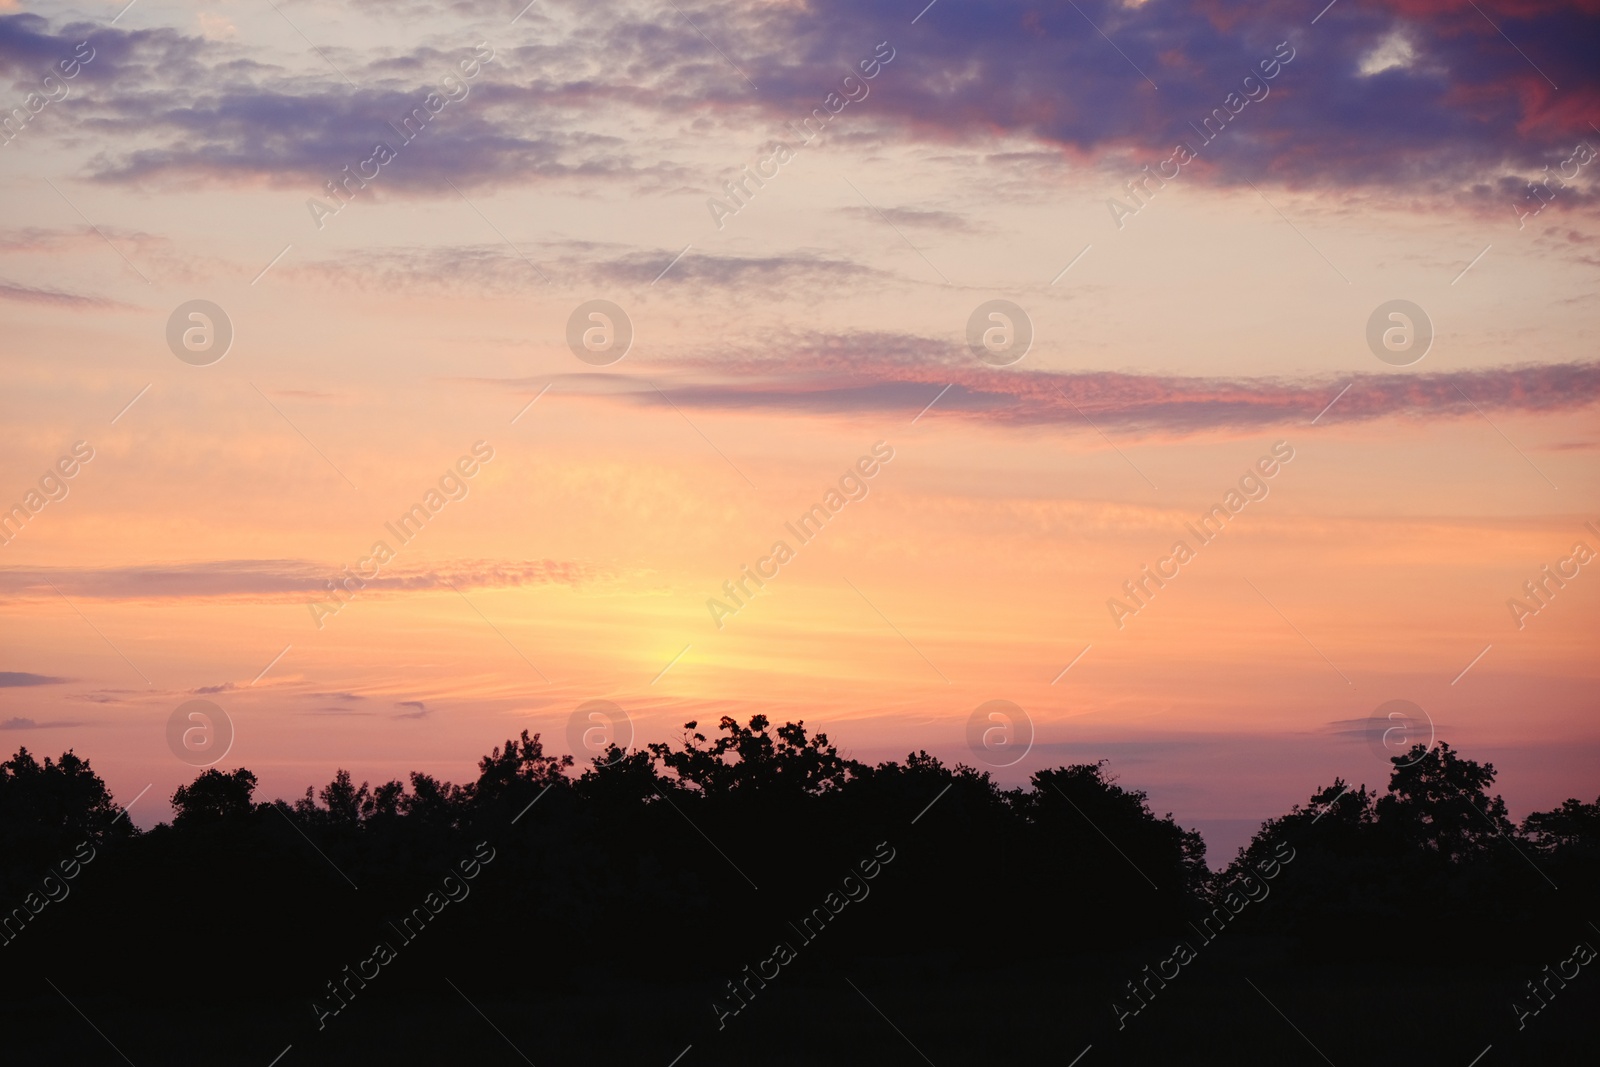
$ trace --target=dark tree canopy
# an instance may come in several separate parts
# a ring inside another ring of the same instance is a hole
[[[1395,766],[1386,795],[1376,800],[1375,813],[1379,824],[1400,837],[1408,847],[1424,850],[1456,863],[1490,849],[1494,842],[1508,840],[1514,830],[1501,797],[1487,794],[1497,775],[1492,764],[1481,764],[1458,756],[1447,743],[1441,742],[1431,748],[1418,744],[1405,755],[1391,758]]]
[[[580,767],[525,731],[481,757],[474,780],[457,785],[418,771],[371,786],[343,770],[293,800],[258,801],[249,769],[207,769],[172,794],[173,822],[139,835],[85,761],[71,752],[39,762],[24,749],[0,766],[0,829],[9,909],[84,839],[101,849],[70,886],[71,899],[14,917],[1,984],[24,997],[37,995],[28,976],[65,958],[138,962],[145,984],[245,1003],[292,1001],[297,1050],[318,1034],[306,1004],[332,1004],[329,981],[369,967],[376,942],[399,952],[401,979],[373,978],[354,1003],[438,1005],[440,975],[529,1004],[567,1003],[661,980],[692,1006],[663,1011],[656,1024],[698,1050],[730,1002],[729,979],[771,966],[775,941],[801,953],[776,981],[803,999],[874,973],[954,987],[996,975],[1031,986],[1067,975],[1126,1002],[1125,979],[1189,943],[1220,959],[1271,939],[1278,952],[1319,961],[1411,966],[1419,927],[1472,931],[1472,939],[1429,939],[1429,962],[1520,965],[1570,947],[1577,919],[1564,903],[1600,896],[1600,804],[1573,800],[1514,824],[1493,789],[1495,770],[1440,744],[1398,756],[1383,792],[1337,779],[1262,827],[1224,871],[1208,871],[1202,837],[1151,810],[1146,792],[1120,784],[1104,761],[1040,769],[1023,788],[1001,788],[988,773],[919,752],[872,766],[841,755],[825,734],[757,715],[745,723],[724,716],[713,738],[687,723],[681,740],[607,751]],[[197,901],[245,918],[226,927],[229,954],[248,963],[195,991],[191,954],[173,950],[196,926]],[[74,997],[122,997],[125,968],[104,966],[73,973]],[[788,1008],[763,1017],[757,1007],[739,1022],[762,1049],[784,1041]],[[339,1016],[360,1058],[372,1032]]]
[[[178,787],[170,800],[175,811],[174,826],[181,826],[235,819],[249,815],[254,810],[252,801],[258,778],[243,767],[228,774],[213,768],[202,772],[190,785]]]

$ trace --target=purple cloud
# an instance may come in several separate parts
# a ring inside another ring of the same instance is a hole
[[[26,672],[10,671],[0,671],[0,688],[31,687],[66,683],[68,679]]]
[[[302,76],[254,59],[244,45],[215,43],[171,29],[138,30],[51,24],[34,15],[0,16],[0,68],[23,82],[89,34],[98,56],[79,81],[95,89],[57,118],[104,141],[93,171],[102,180],[270,181],[318,186],[368,153],[482,34],[501,41],[496,59],[384,173],[382,189],[451,195],[446,177],[465,187],[570,179],[643,183],[665,190],[704,183],[659,144],[595,133],[601,115],[627,114],[646,124],[729,118],[755,123],[784,138],[884,41],[894,52],[845,119],[830,123],[824,138],[990,143],[995,135],[1031,138],[1071,160],[1154,167],[1222,108],[1222,132],[1188,171],[1199,182],[1275,181],[1296,185],[1395,188],[1502,208],[1531,175],[1568,157],[1600,108],[1594,56],[1600,10],[1593,1],[1518,0],[1509,11],[1449,0],[1348,0],[1312,24],[1309,6],[1282,0],[1253,5],[1194,0],[1129,5],[1116,0],[1043,7],[1028,0],[939,4],[910,27],[901,0],[814,0],[806,5],[733,4],[683,9],[728,58],[721,56],[671,7],[602,2],[537,22],[538,36],[506,38],[502,16],[464,7],[459,46],[440,42],[404,54],[329,46],[355,88],[328,70]],[[1573,185],[1568,203],[1587,197],[1593,179]],[[1278,63],[1272,79],[1262,77],[1262,60]]]
[[[816,413],[873,412],[914,414],[938,396],[938,411],[1012,425],[1051,424],[1116,426],[1136,433],[1184,435],[1214,431],[1247,431],[1284,423],[1309,422],[1338,397],[1320,421],[1325,424],[1399,417],[1434,419],[1473,416],[1477,411],[1554,412],[1580,409],[1600,399],[1600,363],[1560,364],[1426,374],[1357,375],[1315,380],[1235,379],[1141,375],[1107,371],[1074,372],[1016,371],[997,373],[938,359],[894,367],[864,375],[861,366],[883,367],[877,360],[839,367],[834,353],[813,354],[809,368],[804,354],[786,362],[800,370],[780,375],[749,368],[746,380],[661,385],[661,391],[678,407]],[[640,384],[633,394],[634,401],[655,406],[666,403],[654,389]],[[890,346],[913,347],[902,339],[887,339]]]

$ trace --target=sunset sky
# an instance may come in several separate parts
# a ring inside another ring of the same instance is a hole
[[[701,3],[227,1],[45,4],[0,0],[0,227],[1,507],[22,506],[0,555],[0,742],[46,755],[73,748],[97,769],[141,826],[170,816],[166,798],[199,770],[168,748],[168,720],[185,700],[215,701],[236,734],[219,767],[249,766],[266,796],[296,796],[342,767],[376,782],[421,769],[463,781],[491,746],[527,728],[563,752],[573,709],[600,698],[624,708],[641,743],[726,714],[806,720],[859,760],[899,759],[915,748],[984,767],[965,741],[974,708],[1007,699],[1033,721],[1033,749],[998,778],[1095,758],[1221,849],[1335,776],[1379,786],[1389,770],[1363,722],[1388,700],[1412,700],[1466,756],[1494,761],[1513,816],[1598,791],[1600,570],[1573,553],[1600,549],[1597,323],[1600,0],[993,3],[855,0]],[[1033,343],[1016,363],[980,360],[966,339],[973,310],[999,299],[1024,309]],[[1369,318],[1395,299],[1421,307],[1434,334],[1423,357],[1399,367],[1368,346]],[[583,361],[568,344],[569,318],[593,299],[623,308],[634,335],[623,359]],[[197,299],[223,309],[233,338],[219,361],[177,358],[168,320]],[[892,454],[808,544],[786,531],[877,446]],[[1182,539],[1194,553],[1135,615],[1107,604]],[[707,607],[781,540],[794,554],[734,615]],[[381,541],[394,556],[335,613],[326,586]],[[1208,545],[1187,530],[1244,479],[1259,488]],[[408,544],[386,528],[444,480],[440,505]],[[1547,566],[1573,574],[1539,606],[1523,589]]]

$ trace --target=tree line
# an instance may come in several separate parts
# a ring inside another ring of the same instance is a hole
[[[1496,771],[1440,743],[1396,757],[1383,790],[1336,779],[1261,828],[1225,869],[1210,871],[1200,835],[1151,810],[1145,792],[1122,785],[1101,761],[1036,771],[1026,787],[1002,788],[985,772],[918,752],[873,766],[841,756],[825,734],[758,715],[743,722],[725,716],[709,734],[690,721],[680,739],[605,753],[580,767],[525,731],[480,758],[476,779],[458,784],[419,772],[374,785],[344,772],[294,800],[260,800],[251,770],[208,768],[172,794],[173,819],[144,832],[133,826],[86,759],[71,751],[41,762],[25,748],[0,765],[0,945],[8,994],[30,996],[34,972],[78,960],[71,979],[80,996],[126,994],[129,969],[197,996],[282,1000],[288,1024],[313,1032],[351,1025],[365,1003],[403,1003],[426,974],[494,974],[497,992],[549,999],[665,973],[702,1016],[683,1025],[713,1032],[755,1001],[751,975],[795,985],[863,960],[924,975],[1006,966],[1021,975],[1140,952],[1159,960],[1173,944],[1268,938],[1309,960],[1402,961],[1425,939],[1430,960],[1544,961],[1586,927],[1570,901],[1593,900],[1600,885],[1600,801],[1573,800],[1514,822],[1493,789]],[[1107,969],[1105,1022],[1136,1007],[1114,967]],[[193,982],[197,957],[228,960],[220,985]]]

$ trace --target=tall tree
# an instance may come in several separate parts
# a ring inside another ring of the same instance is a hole
[[[1419,849],[1453,863],[1484,855],[1496,841],[1510,841],[1514,830],[1502,797],[1487,793],[1497,775],[1493,765],[1459,757],[1448,743],[1440,742],[1431,748],[1418,743],[1405,755],[1391,758],[1394,767],[1386,796],[1379,798],[1374,809],[1379,827],[1397,838],[1409,849]]]
[[[188,786],[179,786],[170,800],[175,811],[174,826],[181,827],[243,817],[253,812],[253,795],[258,783],[255,775],[247,769],[239,768],[230,773],[211,768],[203,772]]]

